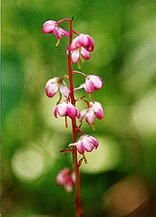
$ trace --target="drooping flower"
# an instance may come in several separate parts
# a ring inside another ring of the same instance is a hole
[[[69,32],[68,32],[65,30],[59,27],[59,26],[56,21],[52,20],[50,20],[46,21],[43,25],[43,28],[42,29],[43,33],[48,34],[48,33],[55,34],[55,36],[59,39],[61,38],[61,34],[62,35],[69,37],[70,36]]]
[[[102,119],[104,116],[104,111],[102,105],[98,102],[90,102],[88,105],[88,107],[84,109],[81,113],[81,117],[80,117],[79,121],[82,121],[82,119],[85,115],[86,122],[91,125],[94,123],[95,116],[95,114],[98,119]]]
[[[54,115],[56,119],[57,117],[57,112],[61,117],[68,116],[71,118],[77,117],[79,119],[81,115],[80,111],[77,109],[79,108],[77,108],[70,103],[70,102],[65,101],[61,103],[56,106],[54,110]]]
[[[74,64],[77,64],[79,60],[80,57],[83,62],[83,58],[87,60],[90,58],[90,51],[91,53],[94,49],[94,43],[92,37],[87,34],[81,34],[75,38],[72,42],[71,45],[68,46],[67,50],[70,51],[71,51],[71,55],[72,61]]]
[[[72,191],[74,187],[74,183],[76,178],[75,179],[75,175],[74,171],[73,171],[68,168],[64,168],[66,169],[61,170],[58,175],[57,174],[56,181],[57,185],[62,186],[60,185],[64,185],[66,192],[68,193],[72,192]]]
[[[65,30],[59,27],[59,25],[56,21],[52,20],[47,20],[49,21],[46,21],[43,25],[42,29],[43,33],[48,34],[48,33],[55,34],[55,36],[56,36],[58,40],[56,44],[56,46],[58,46],[61,38],[62,37],[61,35],[67,36],[68,37],[70,36],[69,32],[68,32]]]
[[[70,91],[68,87],[67,86],[66,82],[64,82],[61,78],[57,77],[55,77],[53,78],[48,80],[48,83],[47,81],[45,89],[46,91],[46,95],[49,97],[53,97],[58,91],[62,94],[67,98],[68,96]]]
[[[103,87],[104,87],[104,84],[102,80],[99,76],[92,75],[88,75],[87,77],[86,75],[85,83],[81,84],[80,87],[74,89],[74,92],[79,89],[84,88],[87,93],[90,94],[94,91],[98,90]]]
[[[84,134],[83,134],[78,141],[78,142],[73,143],[69,144],[69,147],[74,146],[76,146],[77,149],[80,154],[83,154],[85,150],[86,151],[89,152],[93,151],[94,147],[96,150],[98,146],[99,145],[97,139],[91,136]]]

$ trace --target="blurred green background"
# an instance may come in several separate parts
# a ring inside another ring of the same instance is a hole
[[[55,76],[61,77],[67,73],[67,66],[66,49],[68,42],[67,37],[62,37],[59,47],[55,47],[57,40],[55,36],[50,34],[46,35],[42,33],[42,26],[45,21],[52,19],[57,21],[64,18],[71,18],[74,14],[73,29],[80,33],[87,33],[94,38],[95,48],[90,60],[81,65],[81,72],[89,74],[96,74],[104,80],[105,87],[93,93],[92,97],[97,101],[101,102],[105,111],[105,117],[100,121],[96,119],[94,125],[97,130],[93,131],[85,121],[82,127],[84,132],[97,138],[100,144],[98,150],[87,154],[88,164],[81,166],[81,196],[85,211],[84,216],[130,216],[155,216],[147,213],[152,210],[156,203],[155,196],[156,184],[156,133],[156,78],[155,74],[156,62],[156,45],[155,41],[156,7],[155,1],[141,0],[136,1],[108,0],[87,1],[78,0],[74,1],[66,0],[29,0],[25,1],[21,0],[7,0],[2,2],[2,142],[2,214],[7,217],[48,216],[74,216],[74,192],[67,194],[63,187],[58,187],[55,183],[56,176],[60,170],[66,167],[71,167],[72,158],[70,154],[62,155],[59,150],[67,147],[72,140],[71,125],[67,132],[64,127],[64,118],[55,119],[53,115],[54,108],[59,97],[57,93],[52,99],[45,96],[45,85],[47,80]],[[84,78],[78,75],[74,75],[74,88],[84,82]],[[84,90],[76,91],[76,99],[86,94]],[[69,31],[68,22],[64,22],[61,26]],[[138,214],[140,205],[144,210],[144,215]],[[82,109],[84,104],[79,103],[78,107]],[[78,70],[77,66],[73,65],[74,70]]]

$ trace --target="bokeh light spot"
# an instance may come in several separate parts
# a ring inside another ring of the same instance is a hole
[[[32,147],[28,147],[26,148],[22,148],[17,150],[12,157],[11,162],[11,164],[12,170],[16,177],[23,181],[34,181],[41,176],[42,173],[44,169],[44,158],[43,154],[39,151],[31,148]]]

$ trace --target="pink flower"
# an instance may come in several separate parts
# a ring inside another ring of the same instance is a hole
[[[67,98],[69,94],[70,91],[68,87],[67,86],[67,85],[63,80],[58,77],[55,77],[49,80],[48,81],[46,84],[45,91],[46,89],[46,95],[49,97],[53,97],[57,92],[58,91],[64,95],[64,97],[66,97]]]
[[[69,102],[66,101],[65,103],[65,101],[61,103],[56,106],[54,110],[54,115],[56,119],[57,117],[57,112],[61,117],[68,116],[71,118],[77,117],[79,119],[81,115],[79,110]]]
[[[85,91],[89,94],[90,94],[94,91],[98,90],[103,87],[104,87],[104,84],[102,80],[99,76],[91,75],[90,75],[86,76],[86,78],[85,83],[81,84],[80,87],[74,89],[74,92],[79,89],[83,88],[84,86]]]
[[[104,112],[103,108],[101,104],[97,102],[90,102],[88,106],[88,108],[86,108],[81,112],[81,116],[79,120],[80,121],[82,121],[82,119],[85,115],[86,122],[91,125],[94,123],[95,116],[95,114],[98,119],[102,119],[104,116]]]
[[[66,192],[68,193],[72,192],[72,191],[74,187],[75,177],[75,173],[68,168],[64,168],[66,169],[61,170],[58,175],[57,174],[56,181],[57,185],[62,186],[60,185],[64,185]]]
[[[59,27],[59,26],[56,21],[50,20],[46,21],[43,25],[43,28],[42,29],[43,33],[47,34],[48,33],[55,34],[55,36],[59,39],[61,38],[61,34],[62,35],[69,37],[70,33],[65,30]]]
[[[71,55],[72,61],[74,64],[77,64],[79,60],[79,58],[83,59],[83,58],[87,60],[90,58],[90,51],[91,53],[94,49],[94,44],[93,40],[90,35],[85,34],[81,34],[78,36],[72,41],[71,45],[68,46],[67,50],[71,51]]]
[[[69,147],[74,146],[76,146],[77,149],[80,154],[83,154],[86,149],[87,152],[91,152],[94,148],[97,149],[98,145],[99,145],[97,139],[91,136],[84,134],[85,135],[81,135],[80,140],[79,138],[78,142],[73,143],[69,144]]]

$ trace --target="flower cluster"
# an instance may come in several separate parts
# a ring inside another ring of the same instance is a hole
[[[96,138],[93,137],[82,132],[81,127],[84,116],[87,123],[92,126],[94,122],[95,117],[101,120],[104,116],[104,111],[102,105],[98,102],[94,101],[92,97],[91,98],[91,93],[100,89],[104,87],[104,83],[100,77],[95,75],[88,75],[83,73],[79,71],[73,71],[69,62],[73,62],[74,64],[78,64],[79,69],[79,58],[84,63],[84,59],[89,60],[90,58],[90,54],[94,49],[94,42],[91,36],[87,34],[82,33],[80,34],[70,28],[70,33],[64,29],[60,28],[60,24],[65,21],[71,22],[73,20],[65,19],[57,22],[53,20],[49,20],[44,23],[42,29],[43,33],[47,34],[48,33],[53,34],[57,37],[58,41],[56,45],[58,46],[62,35],[69,37],[69,45],[67,48],[66,53],[68,58],[68,62],[69,76],[65,75],[65,76],[61,78],[57,77],[51,78],[46,84],[45,90],[48,97],[52,97],[58,92],[65,97],[65,100],[61,102],[61,98],[54,109],[54,115],[56,119],[58,115],[65,118],[66,124],[68,128],[67,121],[68,116],[72,121],[74,138],[77,138],[77,134],[80,133],[80,139],[76,140],[69,144],[69,149],[62,150],[65,152],[70,152],[78,151],[85,159],[84,152],[92,152],[93,150],[98,148],[99,144]],[[62,170],[61,170],[56,179],[57,185],[64,185],[66,192],[72,192],[75,180],[74,176],[74,172],[67,168]],[[76,73],[85,77],[85,81],[77,87],[73,89],[73,83],[71,74]],[[84,88],[86,93],[88,94],[91,101],[88,101],[84,99],[85,96],[75,100],[74,94],[77,90],[81,89]],[[88,105],[80,112],[76,105],[80,100]],[[64,79],[69,79],[70,87],[69,89],[68,86]],[[72,33],[76,34],[76,36],[72,41]],[[79,120],[79,126],[75,123]]]

